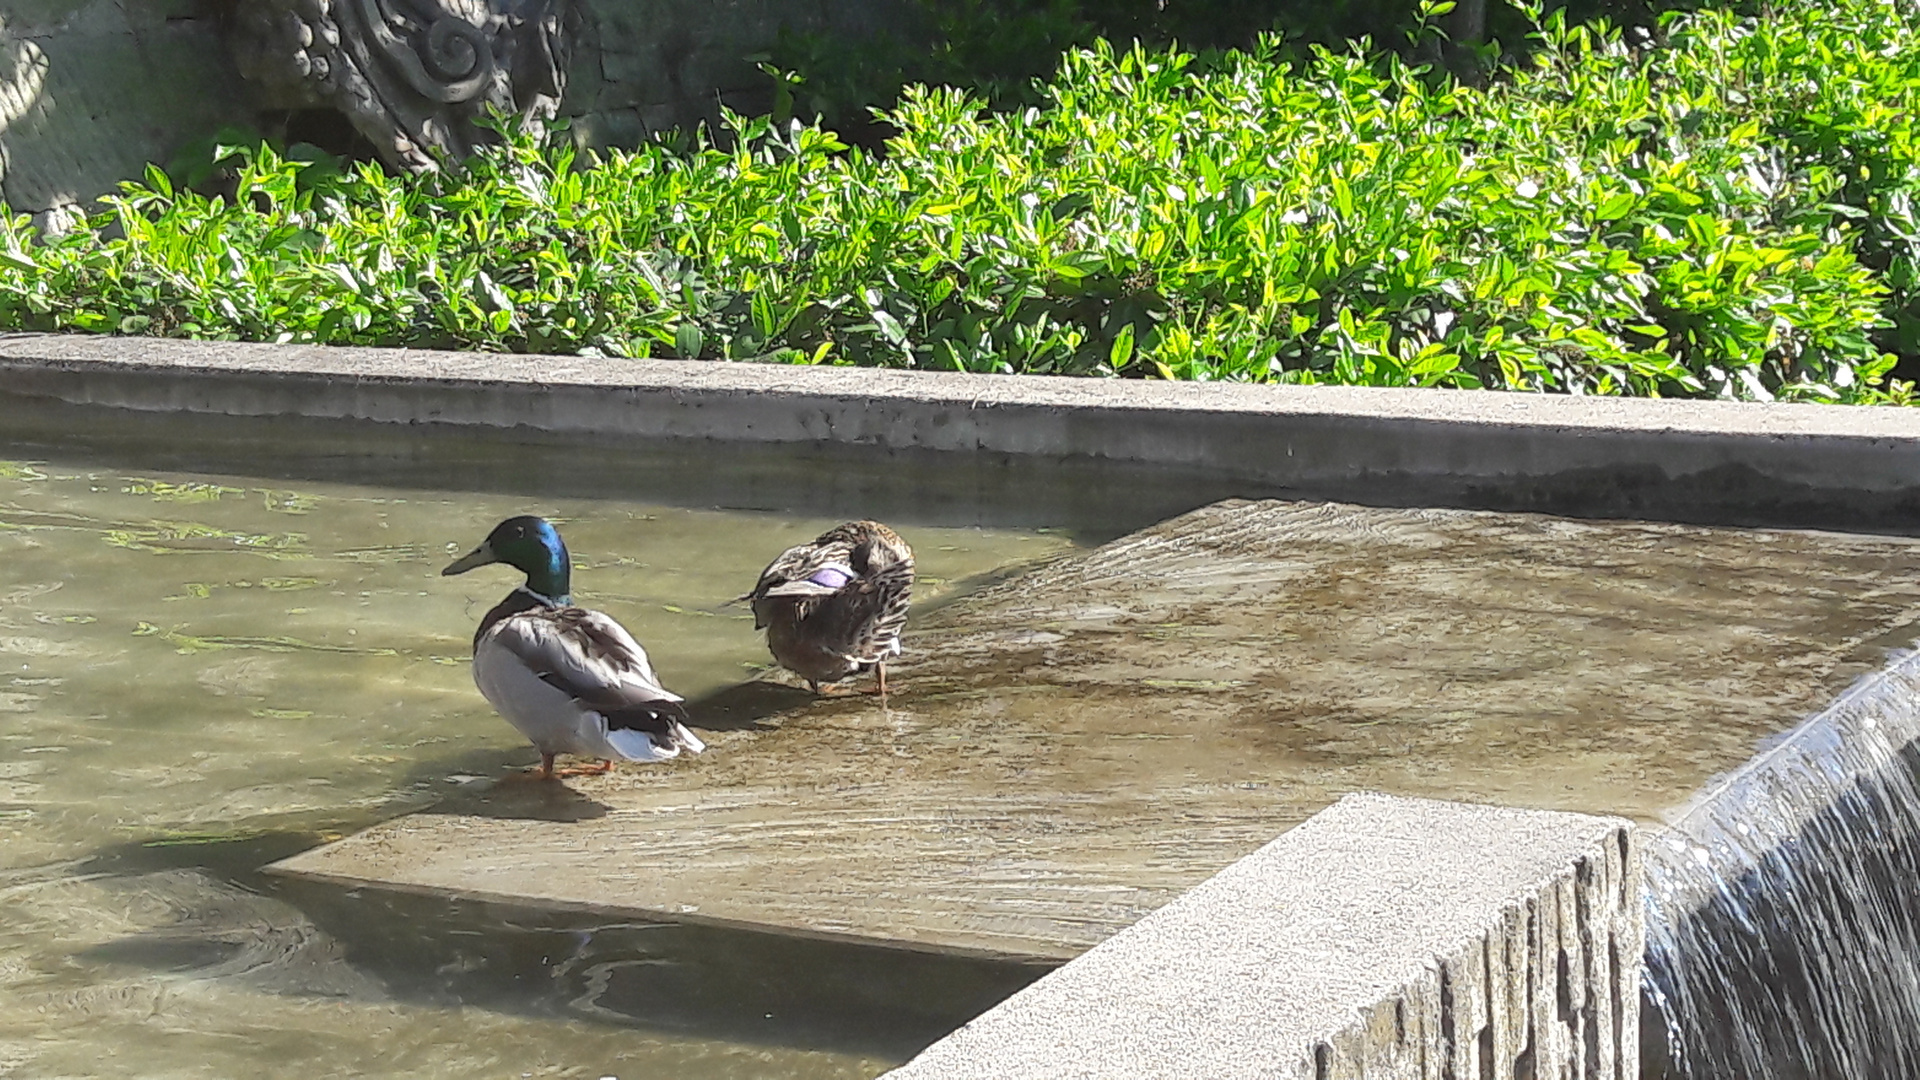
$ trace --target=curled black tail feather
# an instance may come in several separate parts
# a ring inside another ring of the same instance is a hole
[[[629,729],[641,731],[651,735],[671,736],[673,723],[686,723],[690,721],[690,715],[682,703],[661,700],[639,705],[603,712],[609,728],[613,730]]]

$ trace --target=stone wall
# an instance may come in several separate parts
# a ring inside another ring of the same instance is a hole
[[[251,97],[227,57],[215,20],[190,0],[9,0],[0,7],[0,196],[13,211],[42,215],[112,191],[119,181],[141,175],[147,162],[164,161],[184,143],[211,134],[224,124],[252,120]]]
[[[0,4],[0,199],[14,210],[44,217],[113,190],[118,181],[139,176],[148,162],[164,162],[181,147],[236,122],[271,130],[285,117],[259,89],[241,77],[227,49],[221,5],[211,0],[7,0]],[[907,0],[578,0],[583,14],[563,112],[574,117],[579,139],[591,145],[634,145],[651,132],[716,118],[721,101],[741,111],[765,110],[771,87],[751,58],[771,47],[783,28],[858,34],[899,20]]]
[[[764,112],[770,105],[771,85],[750,57],[767,51],[783,25],[797,30],[857,35],[900,24],[908,4],[904,0],[591,0],[564,111],[574,116],[584,142],[595,145],[633,145],[649,133],[717,119],[719,99],[741,113]]]

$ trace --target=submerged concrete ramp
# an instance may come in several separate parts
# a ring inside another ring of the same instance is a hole
[[[1916,542],[1881,538],[1275,502],[1227,502],[1203,509],[915,616],[891,698],[823,698],[763,680],[693,705],[713,749],[699,758],[555,785],[503,784],[278,863],[279,871],[339,882],[939,949],[1058,959],[1083,952],[1353,790],[1654,819],[1873,668],[1920,623]],[[494,723],[476,697],[471,723]]]
[[[1639,866],[1630,824],[1622,820],[1367,795],[1351,795],[1016,995],[888,1074],[889,1080],[1189,1080],[1361,1080],[1414,1080],[1524,1076],[1620,1080],[1638,1075],[1638,1008],[1643,929]]]

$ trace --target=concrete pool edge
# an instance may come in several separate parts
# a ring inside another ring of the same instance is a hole
[[[285,416],[484,428],[521,435],[619,441],[712,440],[1089,460],[1203,472],[1322,498],[1400,505],[1445,505],[1612,516],[1912,529],[1920,526],[1920,414],[1902,409],[1573,397],[1466,391],[1173,383],[707,362],[626,360],[49,335],[0,336],[0,392],[119,409],[245,416]]]
[[[1351,794],[981,1016],[890,1074],[900,1080],[1117,1077],[1164,1080],[1189,1076],[1335,1078],[1523,1075],[1632,1078],[1638,1075],[1638,992],[1644,923],[1634,826],[1622,819],[1364,794]]]

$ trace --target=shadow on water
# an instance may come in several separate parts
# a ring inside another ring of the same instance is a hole
[[[297,922],[301,927],[255,967],[280,963],[289,968],[270,987],[278,993],[334,996],[370,984],[391,1000],[429,1007],[482,1009],[516,1015],[642,1028],[702,1038],[903,1060],[1044,974],[1050,966],[793,937],[749,930],[627,920],[493,902],[354,888],[261,874],[258,868],[316,845],[321,835],[287,830],[208,844],[126,844],[89,859],[80,872],[130,875],[188,871],[294,910],[298,919],[275,918],[275,930]],[[81,950],[78,959],[185,976],[216,975],[255,943],[218,919],[190,919]],[[317,956],[352,969],[351,978],[312,969]]]
[[[226,474],[242,461],[248,476],[285,481],[326,481],[420,490],[482,492],[540,498],[608,498],[688,507],[848,518],[871,517],[907,525],[1061,530],[1081,543],[1100,543],[1222,498],[1285,494],[1284,488],[1205,473],[1084,461],[1033,460],[988,453],[961,454],[822,444],[768,444],[662,439],[640,445],[543,434],[291,417],[262,418],[149,413],[18,398],[0,392],[0,446],[14,456],[57,455],[63,463],[117,468],[136,460],[142,469]]]
[[[687,703],[695,728],[715,731],[763,730],[767,718],[809,704],[815,700],[815,694],[803,688],[765,680],[755,680],[727,687]]]
[[[1760,758],[1647,846],[1648,948],[1643,1000],[1643,1074],[1651,1080],[1716,1080],[1739,1077],[1791,1080],[1920,1076],[1920,742],[1920,664],[1910,657],[1865,683]]]
[[[428,812],[468,816],[573,823],[596,820],[607,816],[609,807],[561,782],[543,781],[522,773],[506,775],[489,784],[477,784],[464,786],[430,808]]]

